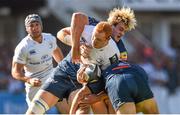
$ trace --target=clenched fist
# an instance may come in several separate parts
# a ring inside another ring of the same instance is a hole
[[[27,82],[31,85],[36,87],[37,86],[41,86],[41,80],[37,78],[29,78]]]

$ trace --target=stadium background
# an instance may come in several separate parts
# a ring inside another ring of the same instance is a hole
[[[24,17],[30,13],[38,13],[42,17],[44,29],[44,32],[49,32],[56,36],[56,32],[63,27],[70,25],[71,16],[73,12],[81,11],[100,20],[106,20],[108,16],[108,12],[115,7],[129,6],[134,10],[138,23],[138,25],[136,29],[128,33],[124,36],[123,40],[128,51],[128,57],[131,62],[140,64],[145,69],[149,75],[149,82],[154,93],[160,109],[160,113],[173,114],[180,113],[180,74],[180,4],[180,0],[0,0],[0,71],[0,114],[8,114],[12,113],[16,114],[26,112],[27,106],[25,100],[24,84],[11,78],[10,72],[13,53],[14,48],[17,44],[26,34],[24,26]],[[66,55],[71,48],[58,41],[58,45],[62,48],[64,55]],[[56,109],[51,109],[49,113],[56,113]]]

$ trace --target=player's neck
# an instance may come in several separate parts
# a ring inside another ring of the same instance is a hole
[[[33,40],[39,43],[42,43],[42,35],[41,35],[37,37],[32,38],[34,39]]]

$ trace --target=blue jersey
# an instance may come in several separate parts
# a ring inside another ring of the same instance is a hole
[[[91,25],[96,26],[99,22],[99,21],[92,17],[88,17],[89,25]]]

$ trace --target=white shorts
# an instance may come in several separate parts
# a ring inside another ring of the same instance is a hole
[[[31,101],[32,101],[35,95],[41,87],[42,85],[39,87],[32,87],[30,84],[26,83],[25,83],[26,97],[26,101],[29,107]],[[42,84],[46,83],[44,82],[53,74],[49,74],[49,75],[41,79]]]

